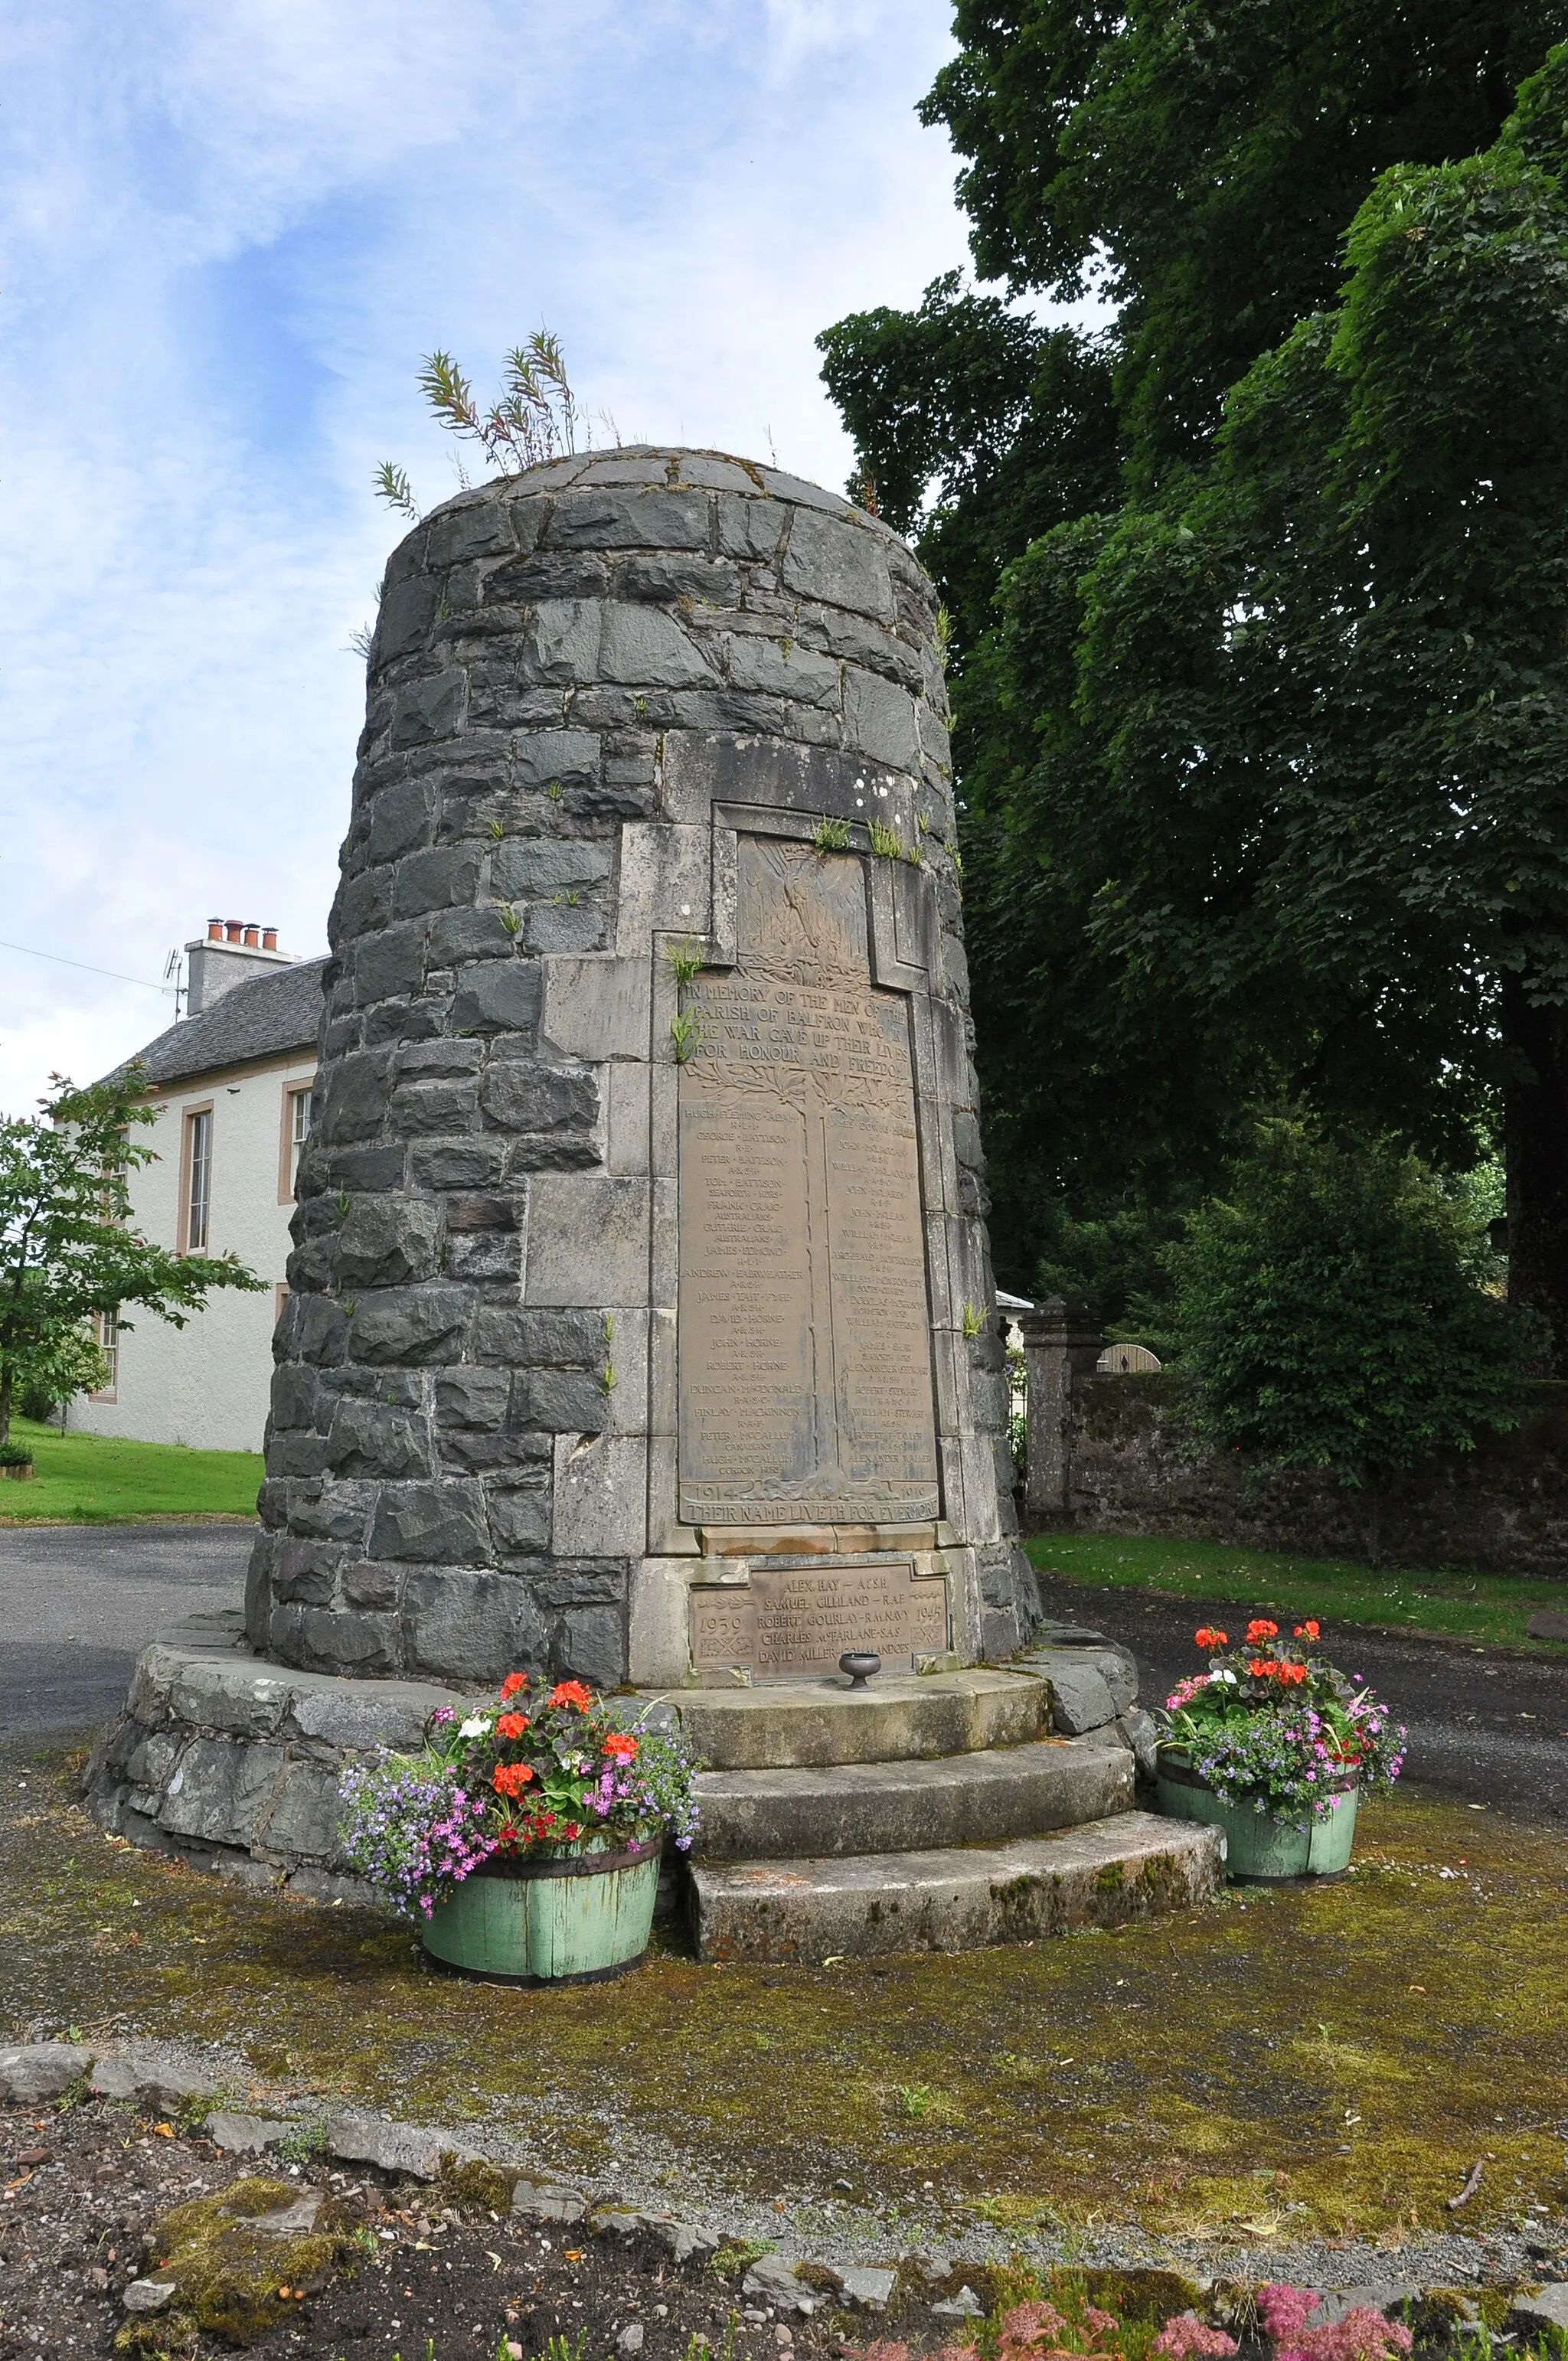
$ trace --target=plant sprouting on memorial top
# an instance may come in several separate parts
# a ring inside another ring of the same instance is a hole
[[[478,446],[489,469],[512,476],[554,458],[574,454],[584,414],[569,382],[560,340],[543,326],[505,357],[501,392],[487,409],[479,407],[469,382],[452,356],[439,348],[425,357],[417,380],[436,420],[454,435]],[[417,523],[421,516],[406,469],[385,460],[377,469],[374,481],[378,496]],[[459,462],[459,475],[466,489],[469,481]]]
[[[230,1256],[181,1255],[148,1241],[131,1225],[130,1175],[157,1156],[135,1133],[157,1122],[159,1110],[144,1100],[145,1071],[133,1063],[119,1075],[79,1090],[59,1074],[37,1117],[0,1118],[0,1445],[7,1441],[14,1402],[24,1388],[38,1387],[56,1400],[104,1380],[104,1364],[90,1330],[94,1315],[115,1315],[126,1329],[125,1306],[139,1305],[178,1327],[220,1287],[261,1291],[266,1283]]]
[[[352,1867],[402,1913],[429,1918],[436,1904],[487,1864],[625,1850],[649,1851],[669,1833],[684,1850],[696,1831],[692,1757],[679,1735],[618,1723],[603,1699],[577,1679],[542,1685],[515,1671],[502,1681],[497,1699],[467,1710],[443,1705],[425,1722],[423,1750],[415,1756],[389,1752],[348,1770],[342,1782],[344,1853]]]

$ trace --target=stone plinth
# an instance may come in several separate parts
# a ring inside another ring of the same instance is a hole
[[[889,530],[838,498],[772,470],[706,453],[651,448],[566,460],[462,495],[417,526],[388,565],[332,936],[314,1128],[303,1156],[246,1622],[251,1647],[278,1664],[351,1677],[478,1685],[523,1664],[616,1683],[681,1685],[701,1669],[795,1678],[875,1631],[902,1666],[1006,1655],[1029,1635],[1036,1599],[1013,1527],[1004,1383],[987,1243],[942,679],[930,583]]]

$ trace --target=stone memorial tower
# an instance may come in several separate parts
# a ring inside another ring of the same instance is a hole
[[[1004,1382],[987,1245],[943,688],[931,587],[899,540],[871,516],[779,472],[708,453],[646,448],[564,460],[463,495],[423,521],[393,555],[384,586],[332,942],[313,1137],[304,1153],[246,1616],[195,1620],[150,1645],[87,1774],[92,1808],[107,1827],[233,1874],[319,1895],[355,1894],[338,1837],[343,1763],[378,1745],[417,1750],[431,1709],[525,1666],[624,1691],[627,1715],[679,1722],[700,1756],[698,1849],[678,1880],[701,1958],[796,1959],[1017,1940],[1201,1899],[1220,1874],[1218,1833],[1137,1809],[1135,1774],[1154,1759],[1132,1656],[1093,1631],[1040,1624],[1035,1581],[1014,1535]],[[852,1690],[836,1668],[850,1650],[881,1656],[881,1676]]]
[[[1033,1628],[1034,1582],[1014,1538],[1004,1386],[988,1255],[943,683],[932,588],[900,540],[872,516],[778,471],[705,452],[648,448],[565,459],[462,495],[411,532],[387,567],[336,906],[313,1137],[304,1157],[246,1619],[250,1645],[280,1665],[474,1685],[529,1663],[614,1686],[822,1673],[849,1647],[876,1649],[890,1671],[1009,1655]]]

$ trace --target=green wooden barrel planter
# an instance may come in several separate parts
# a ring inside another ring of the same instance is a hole
[[[439,1964],[470,1978],[510,1984],[576,1983],[608,1980],[635,1968],[645,1953],[652,1927],[663,1843],[659,1838],[619,1850],[584,1851],[522,1860],[491,1858],[436,1905],[422,1934],[425,1950]]]
[[[1339,1877],[1348,1869],[1354,1841],[1359,1775],[1356,1765],[1349,1763],[1330,1781],[1333,1798],[1327,1815],[1302,1827],[1269,1813],[1258,1813],[1249,1803],[1225,1804],[1192,1767],[1186,1748],[1168,1745],[1159,1748],[1156,1764],[1158,1807],[1165,1815],[1221,1827],[1226,1837],[1226,1877],[1234,1883],[1264,1884]]]

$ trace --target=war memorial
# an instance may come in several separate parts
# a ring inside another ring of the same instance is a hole
[[[704,452],[652,447],[568,458],[462,494],[416,526],[387,567],[335,909],[312,1139],[303,1156],[244,1631],[188,1626],[150,1647],[88,1777],[104,1824],[233,1874],[329,1897],[349,1889],[335,1848],[341,1766],[377,1744],[411,1745],[430,1708],[525,1665],[572,1674],[684,1724],[703,1755],[703,1828],[685,1893],[700,1957],[802,1958],[990,1942],[1132,1916],[1210,1892],[1220,1871],[1215,1832],[1135,1809],[1136,1767],[1153,1741],[1128,1655],[1093,1634],[1045,1626],[1014,1519],[1005,1385],[988,1254],[943,681],[932,588],[903,544],[872,516],[776,470]],[[880,1656],[876,1676],[850,1689],[844,1653]]]

